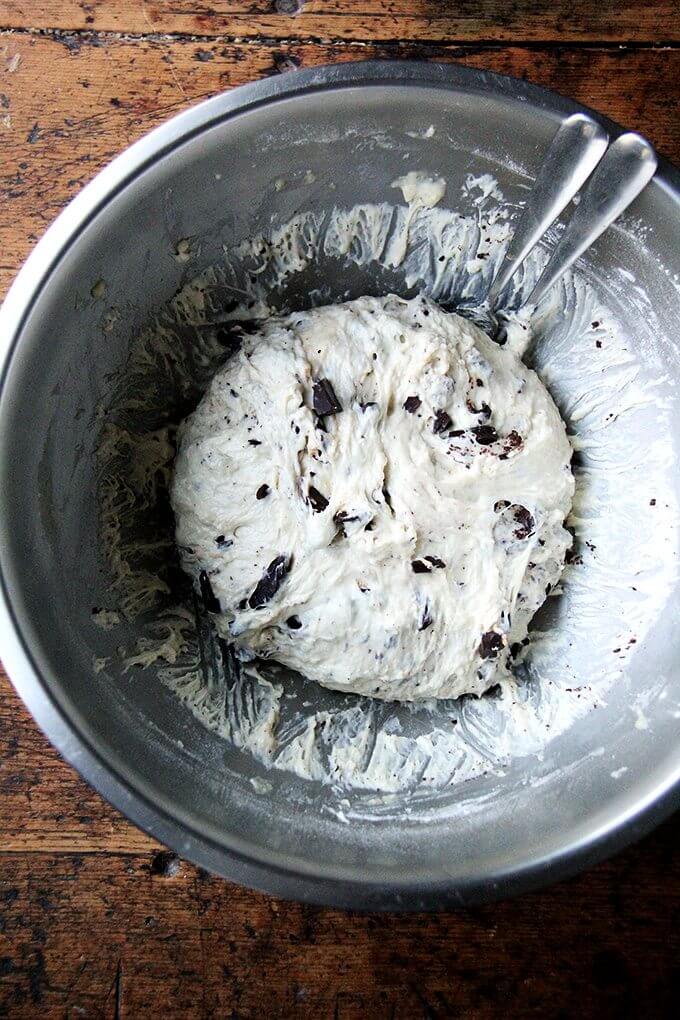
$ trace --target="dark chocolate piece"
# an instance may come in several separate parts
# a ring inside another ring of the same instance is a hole
[[[419,396],[413,395],[407,398],[403,405],[404,409],[409,413],[415,413],[420,407],[422,402]]]
[[[291,557],[280,555],[271,561],[248,600],[248,604],[251,609],[257,609],[261,607],[275,596],[290,570],[292,561]]]
[[[497,441],[499,437],[497,431],[493,426],[486,425],[482,425],[473,428],[470,430],[478,444],[486,446],[492,444]]]
[[[509,433],[505,439],[505,443],[506,449],[516,449],[522,446],[523,440],[521,436],[514,430]]]
[[[201,570],[199,574],[199,583],[201,596],[205,607],[208,612],[215,613],[221,613],[221,607],[219,601],[215,595],[208,575],[205,570]]]
[[[423,558],[426,560],[434,567],[438,569],[444,569],[446,565],[444,561],[439,558],[439,557],[431,555],[427,555]]]
[[[291,615],[286,621],[287,626],[292,629],[299,629],[302,627],[302,623],[297,615]]]
[[[487,403],[483,402],[479,408],[475,406],[469,398],[466,402],[467,409],[472,413],[481,417],[486,421],[491,417],[491,409]]]
[[[435,414],[435,418],[433,428],[433,432],[436,434],[440,434],[450,429],[453,423],[451,418],[447,411],[443,409],[438,409]]]
[[[411,562],[413,572],[418,574],[431,573],[431,567],[426,563],[423,560],[417,559]]]
[[[342,407],[336,395],[331,382],[327,379],[323,378],[315,382],[313,386],[313,408],[317,415],[322,416],[335,414],[342,411]]]
[[[433,622],[432,616],[431,616],[429,611],[429,607],[426,603],[420,622],[418,629],[419,631],[423,631],[427,629]]]
[[[494,505],[494,511],[498,513],[505,509],[511,505],[508,500],[498,500]]]
[[[263,444],[260,441],[253,439],[248,439],[248,444],[254,447],[256,447]]]
[[[313,486],[311,484],[308,489],[308,500],[314,512],[319,513],[323,512],[328,507],[329,503],[328,499]]]
[[[268,484],[264,483],[257,489],[256,496],[257,500],[261,500],[265,498],[269,494],[270,490]]]
[[[533,516],[527,508],[518,504],[514,504],[511,509],[517,526],[514,531],[515,537],[523,541],[535,532],[535,521]]]
[[[490,631],[483,634],[481,640],[479,648],[479,653],[483,659],[497,657],[504,646],[504,641],[503,636],[495,631]]]

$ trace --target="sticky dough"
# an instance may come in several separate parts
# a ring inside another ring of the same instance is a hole
[[[424,297],[408,301],[392,296],[359,300],[268,320],[257,334],[244,336],[241,347],[215,376],[196,411],[183,423],[171,492],[181,558],[221,635],[244,654],[274,659],[331,688],[387,699],[412,700],[480,694],[504,676],[533,616],[559,578],[571,539],[563,525],[574,493],[570,446],[559,412],[536,374],[467,320],[443,311]]]

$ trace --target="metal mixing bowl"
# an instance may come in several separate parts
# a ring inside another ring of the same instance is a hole
[[[676,806],[680,773],[678,649],[678,590],[674,590],[608,701],[550,744],[550,770],[536,758],[515,761],[503,777],[481,777],[443,818],[369,820],[348,825],[325,810],[328,791],[279,772],[269,792],[255,792],[250,781],[257,767],[194,720],[153,675],[92,671],[105,636],[92,624],[91,607],[104,599],[107,582],[97,547],[96,412],[125,361],[128,343],[187,278],[187,267],[168,254],[179,238],[200,238],[199,268],[218,259],[224,245],[267,225],[275,207],[293,213],[298,196],[272,188],[272,176],[293,178],[312,168],[320,186],[312,193],[317,204],[383,200],[385,186],[403,171],[406,150],[417,164],[448,174],[493,172],[512,201],[520,198],[559,122],[580,106],[521,81],[452,66],[368,62],[299,72],[237,89],[183,113],[141,140],[105,169],[66,209],[37,246],[7,297],[1,313],[3,357],[0,405],[0,643],[4,662],[20,694],[49,739],[95,788],[139,825],[191,860],[238,882],[299,899],[363,908],[425,908],[497,897],[572,873],[642,835]],[[679,435],[680,402],[675,391],[680,369],[674,349],[680,315],[679,279],[680,176],[662,160],[658,175],[616,231],[608,231],[588,257],[601,281],[622,260],[652,304],[667,363],[667,401]],[[618,303],[633,349],[644,331],[637,304]],[[102,306],[90,293],[98,278],[106,279],[106,304],[118,310],[102,330]],[[632,693],[649,693],[642,723],[627,709]],[[626,774],[614,782],[611,763],[624,761]],[[428,123],[437,127],[431,137],[412,137]],[[621,129],[603,120],[612,136]]]

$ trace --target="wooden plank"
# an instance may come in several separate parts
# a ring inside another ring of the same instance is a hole
[[[308,67],[322,63],[372,57],[401,56],[453,61],[520,77],[557,89],[646,134],[661,152],[680,161],[680,123],[675,113],[675,99],[680,71],[680,50],[599,48],[589,50],[513,47],[404,46],[300,43],[280,44],[174,41],[152,38],[132,40],[109,35],[52,37],[22,33],[0,34],[0,134],[3,156],[0,166],[0,291],[4,292],[21,261],[56,214],[105,163],[142,134],[191,103],[237,85],[296,66]]]
[[[590,0],[528,0],[352,0],[4,0],[0,6],[0,27],[73,30],[116,31],[126,33],[178,33],[202,36],[260,36],[279,38],[468,41],[559,41],[660,42],[679,38],[677,7],[672,0],[622,0],[616,3],[594,3]]]
[[[500,1017],[608,1017],[677,1015],[677,958],[679,949],[680,857],[674,850],[680,833],[678,818],[640,846],[574,880],[518,900],[446,914],[376,916],[308,907],[241,890],[183,862],[163,870],[154,856],[0,855],[0,1013],[17,1018],[108,1017],[226,1017],[375,1018]]]
[[[65,763],[39,730],[0,669],[0,852],[36,851],[89,853],[106,850],[115,853],[137,853],[157,848],[158,844],[130,823],[85,783],[70,766]]]

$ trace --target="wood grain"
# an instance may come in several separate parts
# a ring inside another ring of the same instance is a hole
[[[605,0],[597,4],[589,0],[30,0],[4,0],[0,4],[1,28],[22,28],[107,31],[144,34],[153,33],[211,36],[262,36],[271,38],[348,39],[443,41],[555,41],[560,43],[589,41],[626,42],[670,42],[680,35],[676,4],[671,0]]]
[[[184,863],[158,864],[158,855],[17,855],[0,880],[0,1009],[13,1017],[222,1017],[261,1018],[293,1016],[313,1020],[383,1018],[494,1017],[660,1017],[677,1015],[680,888],[680,863],[672,848],[680,833],[677,819],[641,846],[575,880],[519,900],[442,915],[375,916],[348,913],[287,903],[234,887]]]
[[[0,668],[0,853],[27,851],[88,853],[102,851],[117,853],[138,853],[157,847],[157,843],[130,823],[88,786],[58,754],[39,730]]]
[[[151,38],[132,40],[109,35],[52,37],[22,33],[0,33],[0,134],[3,156],[0,165],[0,290],[4,291],[33,244],[64,205],[112,157],[151,128],[196,101],[256,78],[284,72],[291,67],[375,57],[409,57],[450,61],[527,78],[536,83],[556,89],[646,134],[662,153],[680,162],[680,122],[675,114],[676,83],[680,77],[680,50],[600,48],[584,50],[514,47],[390,46],[381,44],[255,43],[173,41]]]

